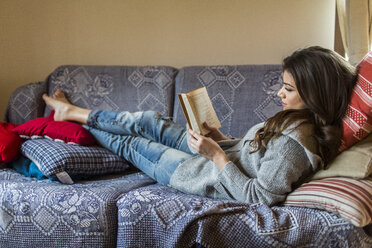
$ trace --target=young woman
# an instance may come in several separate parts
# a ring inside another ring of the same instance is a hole
[[[217,198],[232,199],[249,203],[262,203],[272,205],[283,201],[287,194],[317,170],[322,168],[337,155],[342,135],[342,119],[352,90],[357,79],[353,68],[334,52],[320,47],[309,47],[295,52],[283,60],[283,86],[277,94],[282,100],[283,110],[264,122],[252,127],[241,139],[229,139],[217,129],[204,124],[211,131],[209,135],[203,136],[175,123],[153,111],[131,113],[124,111],[104,111],[84,109],[71,104],[60,89],[51,97],[43,95],[46,104],[55,110],[54,120],[81,122],[93,134],[99,144],[131,162],[135,166],[160,183],[174,187],[184,192]]]

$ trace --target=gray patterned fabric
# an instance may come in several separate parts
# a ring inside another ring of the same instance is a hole
[[[30,179],[10,169],[0,169],[0,248],[70,247],[188,247],[196,244],[207,247],[372,247],[372,225],[362,228],[357,228],[339,217],[325,211],[294,207],[268,207],[262,204],[245,204],[234,201],[215,200],[181,193],[168,187],[159,185],[142,173],[138,173],[87,181],[78,181],[73,185],[64,185],[55,181]],[[226,135],[240,137],[252,126],[264,120],[281,109],[276,93],[281,84],[281,67],[277,65],[248,65],[243,66],[198,66],[182,68],[178,71],[172,67],[96,66],[63,66],[56,69],[44,82],[22,86],[12,94],[6,114],[6,121],[20,124],[37,117],[47,116],[50,111],[42,104],[41,95],[45,92],[52,94],[58,87],[66,91],[70,101],[80,106],[95,109],[152,110],[159,111],[164,115],[173,116],[175,121],[182,123],[186,122],[174,93],[186,92],[205,85],[223,126],[222,130]]]
[[[176,78],[176,94],[188,92],[194,89],[205,86],[211,99],[222,126],[221,130],[225,135],[235,137],[240,137],[245,134],[250,127],[267,119],[282,109],[281,101],[276,95],[282,84],[282,70],[280,65],[250,65],[248,66],[197,66],[181,68]],[[178,99],[175,99],[174,120],[179,123],[185,124],[186,120],[179,103]]]
[[[4,118],[4,121],[17,124],[22,124],[33,119],[37,118],[42,116],[45,110],[45,106],[44,102],[40,100],[43,93],[47,92],[47,81],[43,81],[45,82],[32,83],[22,86],[15,90],[11,96],[8,104]]]
[[[133,190],[120,198],[117,203],[118,207],[118,247],[190,247],[196,243],[206,247],[343,247],[367,248],[372,246],[372,239],[360,228],[355,227],[336,215],[324,211],[312,209],[289,207],[269,207],[263,204],[245,204],[233,201],[224,201],[211,199],[199,196],[184,194],[165,186],[156,184]]]
[[[124,66],[63,66],[58,68],[50,75],[48,91],[50,96],[56,89],[61,88],[66,92],[70,101],[76,105],[83,107],[102,110],[104,109],[136,111],[149,110],[159,111],[163,115],[171,115],[173,109],[174,93],[174,78],[177,70],[171,67],[150,66],[146,67]],[[51,109],[47,108],[44,115],[49,115]]]
[[[142,173],[137,173],[110,179],[103,179],[96,181],[84,181],[71,185],[64,185],[55,181],[43,180],[39,181],[25,177],[10,169],[0,169],[0,248],[13,248],[68,247],[105,247],[110,248],[116,246],[117,223],[117,212],[116,203],[119,196],[134,189],[154,182]]]

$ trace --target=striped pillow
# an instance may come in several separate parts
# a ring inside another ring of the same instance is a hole
[[[356,226],[362,227],[372,223],[372,180],[348,178],[344,177],[335,177],[311,181],[302,185],[288,195],[284,205],[289,206],[294,206],[320,209],[328,211],[340,216],[352,224]]]
[[[349,104],[344,118],[343,119],[343,133],[342,143],[340,147],[340,152],[350,147],[354,144],[366,137],[368,134],[372,132],[372,52],[369,52],[358,65],[358,69],[359,71],[357,83],[353,90]]]

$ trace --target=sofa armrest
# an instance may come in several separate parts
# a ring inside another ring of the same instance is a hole
[[[27,84],[19,87],[11,94],[4,117],[4,121],[17,124],[21,124],[38,117],[42,117],[45,109],[45,105],[41,98],[43,93],[47,93],[47,82],[36,82]]]

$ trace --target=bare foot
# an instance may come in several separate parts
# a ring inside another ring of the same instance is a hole
[[[67,99],[67,98],[63,90],[62,89],[58,89],[54,92],[53,97],[54,99],[59,100],[66,103],[71,104]]]
[[[87,124],[87,120],[91,110],[89,109],[79,107],[72,104],[68,101],[64,93],[61,89],[57,89],[55,93],[54,92],[53,97],[47,96],[49,95],[45,94],[44,93],[42,97],[46,104],[55,111],[54,116],[54,120],[57,121],[74,121],[83,124]]]
[[[65,121],[69,120],[68,117],[68,113],[74,106],[67,99],[64,93],[61,89],[57,89],[55,93],[54,92],[53,97],[47,96],[49,95],[45,94],[44,93],[42,97],[46,104],[55,111],[54,118],[55,121]]]

